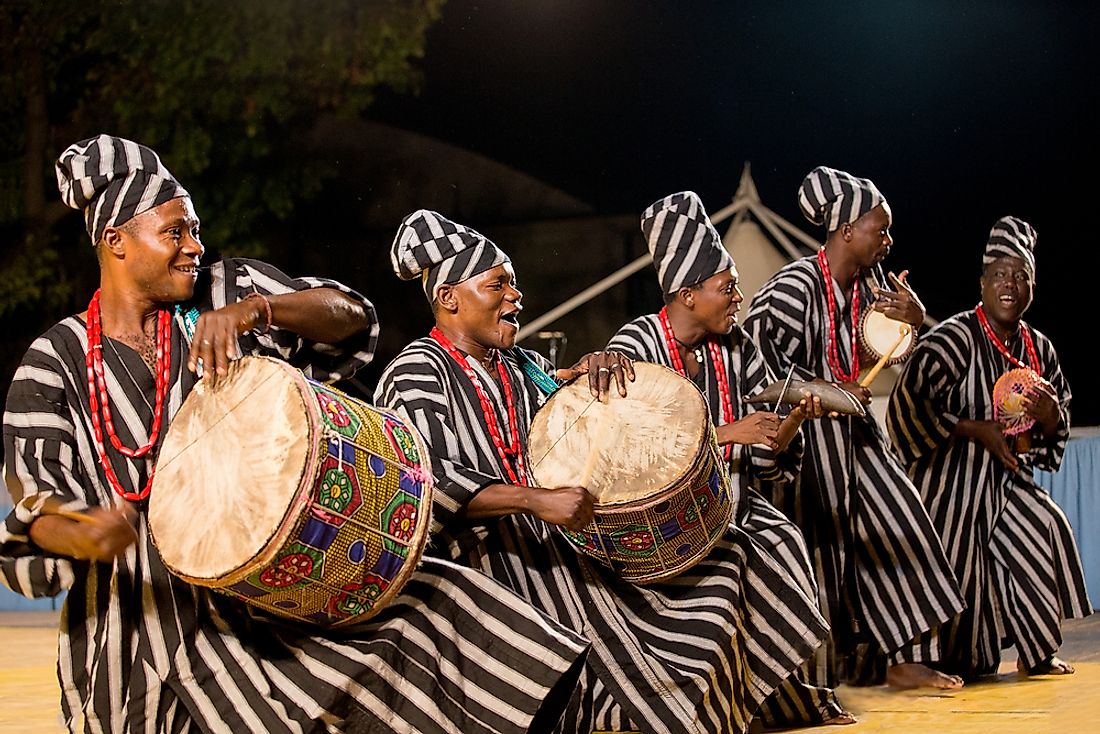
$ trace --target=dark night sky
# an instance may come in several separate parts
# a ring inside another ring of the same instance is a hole
[[[378,119],[461,145],[541,178],[610,214],[637,212],[659,197],[684,188],[696,190],[713,213],[732,198],[743,161],[750,161],[764,204],[805,228],[794,197],[802,177],[817,164],[831,165],[874,180],[893,205],[895,249],[885,266],[908,270],[932,317],[943,318],[977,303],[981,249],[993,220],[1010,213],[1030,221],[1039,232],[1036,301],[1025,318],[1053,338],[1075,392],[1074,425],[1100,424],[1100,395],[1094,388],[1096,276],[1095,191],[1098,60],[1100,2],[947,2],[646,2],[642,0],[449,0],[442,19],[429,34],[422,91],[417,98],[384,97],[373,111]],[[563,289],[564,298],[586,283]]]

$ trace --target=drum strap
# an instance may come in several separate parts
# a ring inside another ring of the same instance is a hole
[[[513,351],[517,358],[522,371],[529,377],[539,390],[548,396],[554,393],[560,386],[556,380],[548,374],[528,355],[522,349],[518,349]]]

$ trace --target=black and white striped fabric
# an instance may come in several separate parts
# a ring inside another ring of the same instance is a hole
[[[1037,241],[1037,232],[1029,223],[1012,216],[1005,216],[996,221],[991,229],[983,256],[983,267],[1002,257],[1013,257],[1023,260],[1034,282],[1035,274],[1035,262],[1034,251]]]
[[[848,173],[819,165],[805,177],[798,193],[798,204],[805,217],[815,225],[825,225],[828,233],[838,229],[841,225],[853,222],[886,201],[884,197],[872,181],[865,178],[858,178]]]
[[[772,556],[800,586],[809,599],[816,599],[818,592],[801,531],[758,492],[757,488],[778,481],[792,481],[800,467],[803,448],[802,436],[797,434],[786,451],[778,455],[763,445],[735,446],[730,460],[730,475],[742,500],[736,516],[737,525]],[[843,709],[831,688],[811,681],[812,671],[800,669],[786,679],[761,707],[760,716],[768,728],[807,726],[819,724],[840,714]],[[775,405],[759,407],[744,402],[743,398],[754,395],[775,380],[760,351],[739,325],[731,333],[718,338],[734,412],[734,420],[741,420],[757,410],[774,410]],[[606,347],[635,359],[673,367],[672,359],[657,315],[647,315],[634,320],[621,328]],[[705,398],[712,417],[721,416],[721,398],[713,359],[708,348],[695,381]]]
[[[986,337],[973,309],[943,321],[923,337],[905,367],[888,404],[887,425],[892,440],[921,495],[961,584],[968,609],[941,629],[942,663],[964,677],[995,673],[1001,660],[1002,639],[1016,645],[1021,662],[1031,668],[1057,652],[1061,642],[1060,621],[1091,614],[1077,547],[1065,514],[1033,479],[1033,469],[1057,471],[1068,439],[1070,388],[1061,371],[1055,349],[1047,337],[1021,322],[1020,328],[1031,330],[1044,378],[1054,387],[1062,413],[1057,435],[1046,441],[1036,439],[1032,450],[1020,456],[1021,470],[1010,471],[979,442],[952,438],[953,429],[959,420],[993,420],[993,385],[1012,366]],[[1010,347],[1015,357],[1025,363],[1028,359],[1022,338]]]
[[[733,259],[724,246],[721,238],[708,217],[701,201],[694,192],[686,191],[670,195],[650,205],[642,214],[641,227],[656,269],[663,293],[671,294],[686,286],[693,286],[718,273],[734,267]]]
[[[507,475],[488,432],[477,393],[461,367],[432,339],[414,341],[386,368],[375,395],[376,403],[404,411],[429,442],[437,484],[436,537],[455,561],[484,570],[566,626],[579,632],[594,643],[580,699],[568,714],[563,731],[588,733],[595,729],[629,730],[631,724],[652,734],[743,732],[763,700],[816,648],[826,633],[815,605],[791,574],[746,532],[733,526],[706,559],[674,579],[647,586],[632,586],[582,556],[555,529],[530,515],[514,515],[474,523],[463,518],[460,511],[481,488],[504,481]],[[543,396],[520,368],[514,348],[501,356],[515,395],[518,429],[524,444],[531,419]],[[480,378],[499,425],[510,426],[501,386],[476,359],[465,360]],[[539,354],[527,353],[546,369],[549,365]]]
[[[772,501],[802,529],[814,563],[822,608],[832,626],[830,645],[815,663],[831,685],[846,677],[858,678],[859,671],[847,670],[863,642],[870,641],[874,652],[890,654],[895,661],[934,662],[938,655],[934,629],[963,609],[958,586],[937,535],[918,494],[872,416],[811,421],[804,424],[805,450],[800,474],[791,486],[775,486]],[[821,271],[814,256],[787,264],[761,287],[752,303],[744,326],[775,375],[784,375],[793,364],[795,379],[837,381],[828,366],[827,351],[829,322]],[[836,282],[832,282],[840,324],[851,323],[851,304]],[[875,280],[867,273],[858,281],[862,303],[871,303]],[[844,338],[837,340],[842,364],[851,364],[851,342]]]
[[[421,277],[424,291],[430,302],[434,301],[439,286],[457,284],[494,267],[510,261],[507,255],[492,242],[471,228],[453,222],[434,211],[418,210],[405,218],[400,225],[391,248],[391,261],[395,272],[403,281]]]
[[[166,570],[149,535],[143,507],[138,505],[138,542],[112,564],[92,564],[46,555],[29,541],[28,530],[44,500],[53,496],[71,508],[116,506],[120,501],[106,481],[93,446],[85,362],[86,326],[77,316],[61,321],[31,346],[10,389],[4,423],[6,468],[21,484],[22,492],[0,530],[0,577],[10,589],[30,597],[55,595],[67,588],[59,638],[59,675],[65,723],[72,732],[363,732],[450,733],[548,731],[562,715],[582,668],[587,643],[481,573],[427,557],[397,599],[362,627],[330,636],[286,623],[259,620],[240,602],[182,582]],[[118,436],[128,446],[144,444],[153,413],[154,378],[138,353],[105,338],[103,359]],[[272,295],[321,285],[348,290],[331,281],[291,279],[269,266],[251,261],[222,261],[199,281],[196,305],[203,310],[242,298],[253,290]],[[172,326],[172,380],[166,406],[167,417],[175,415],[195,381],[185,364],[188,344],[181,315]],[[242,352],[302,360],[317,350],[280,333],[240,339]],[[360,344],[327,346],[317,357],[348,375],[355,365],[369,361],[376,332]],[[128,491],[142,487],[150,467],[145,460],[132,461],[108,449],[114,470]],[[341,361],[335,356],[338,347],[350,349]]]
[[[187,191],[178,183],[153,150],[143,145],[116,136],[101,135],[70,145],[61,155],[55,165],[57,180],[62,199],[69,207],[84,211],[86,226],[93,245],[98,244],[105,227],[122,225],[132,218],[174,198],[189,196]]]

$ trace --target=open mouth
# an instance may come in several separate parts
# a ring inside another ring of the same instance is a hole
[[[518,316],[519,311],[515,311],[501,316],[500,320],[504,322],[514,326],[518,328],[519,325]]]
[[[199,269],[197,265],[191,264],[187,265],[172,266],[174,267],[172,269],[183,273],[192,277],[196,277]]]

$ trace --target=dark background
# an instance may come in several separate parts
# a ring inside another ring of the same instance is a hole
[[[468,147],[530,173],[608,213],[639,213],[649,203],[675,190],[694,189],[713,213],[733,197],[743,162],[749,161],[764,204],[813,233],[797,210],[796,191],[804,175],[820,163],[873,179],[893,206],[895,247],[885,267],[907,270],[930,315],[940,320],[977,303],[981,254],[991,223],[1009,213],[1029,221],[1038,230],[1036,298],[1025,319],[1053,339],[1074,390],[1073,424],[1100,424],[1100,398],[1093,386],[1095,302],[1099,259],[1096,252],[1097,84],[1100,7],[1097,3],[1000,1],[996,2],[633,2],[602,0],[450,0],[428,36],[422,92],[416,97],[384,95],[369,113],[372,117]],[[536,274],[520,273],[528,290],[560,289],[562,300],[605,274],[580,284],[540,283]]]

